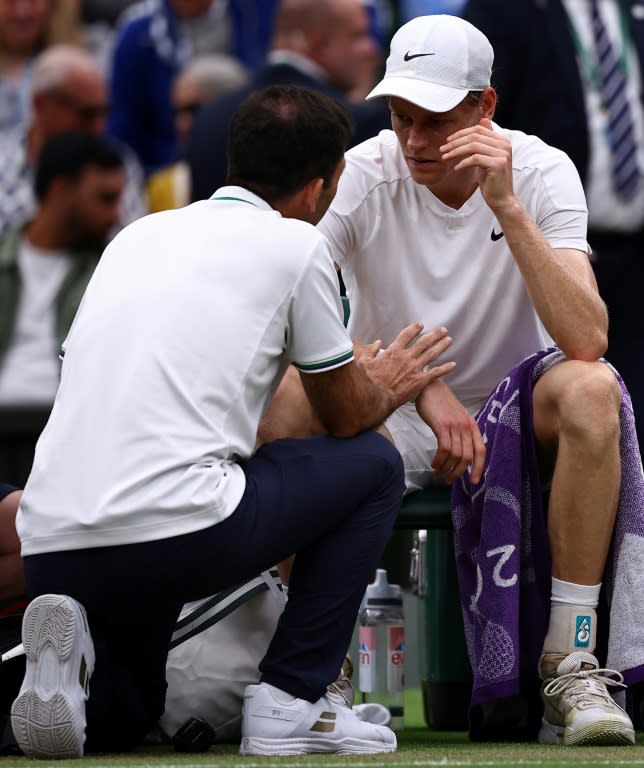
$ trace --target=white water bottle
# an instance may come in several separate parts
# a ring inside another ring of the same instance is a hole
[[[395,730],[401,730],[404,726],[404,660],[405,654],[403,600],[401,586],[388,583],[386,570],[378,569],[373,583],[369,584],[366,590],[359,616],[359,688],[365,702],[376,702],[386,707],[391,715],[390,727]]]

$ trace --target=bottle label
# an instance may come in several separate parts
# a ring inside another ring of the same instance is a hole
[[[404,626],[388,626],[387,631],[387,682],[387,689],[390,691],[402,691],[404,687],[404,663],[405,651],[404,630]]]
[[[359,626],[359,689],[363,692],[369,693],[374,691],[376,687],[376,630],[375,626]]]

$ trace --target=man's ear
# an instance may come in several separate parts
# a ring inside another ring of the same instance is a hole
[[[481,109],[482,113],[481,116],[486,118],[493,119],[496,107],[497,99],[496,91],[491,87],[489,86],[484,89],[481,99]]]
[[[311,216],[315,214],[318,199],[323,186],[323,178],[314,178],[288,199],[275,206],[275,207],[285,218],[294,218],[306,221],[311,221]]]
[[[324,184],[324,180],[320,177],[319,177],[312,180],[301,190],[302,200],[308,212],[312,213],[316,211],[318,199]]]
[[[43,202],[53,203],[59,207],[65,204],[75,187],[73,181],[62,176],[57,176],[52,179],[49,184]]]

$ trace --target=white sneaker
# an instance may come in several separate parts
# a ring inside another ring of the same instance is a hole
[[[30,603],[23,618],[22,637],[27,659],[24,680],[19,693],[11,708],[11,723],[15,739],[23,752],[30,757],[57,759],[82,757],[85,738],[85,702],[88,698],[89,680],[94,668],[95,654],[84,608],[76,601],[65,595],[48,594],[38,597]]]
[[[314,703],[293,696],[267,683],[246,686],[244,701],[240,755],[296,755],[314,753],[357,754],[395,752],[397,745],[396,736],[389,728],[360,721],[340,695],[328,692]]]
[[[607,686],[627,687],[623,684],[623,676],[617,671],[599,668],[598,660],[591,654],[584,652],[574,652],[563,659],[557,668],[555,677],[543,683],[541,694],[544,705],[544,715],[538,739],[540,743],[574,745],[631,745],[635,743],[635,735],[633,725],[626,712],[616,704],[608,692]]]

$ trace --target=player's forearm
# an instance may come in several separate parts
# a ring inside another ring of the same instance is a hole
[[[318,400],[317,412],[329,434],[338,437],[351,437],[365,430],[377,427],[393,412],[399,403],[395,402],[390,393],[370,380],[360,366],[356,365],[352,376],[347,379],[344,392],[342,397],[329,402],[327,408]]]
[[[569,359],[595,360],[606,351],[608,322],[606,308],[597,291],[590,266],[581,252],[553,249],[520,203],[517,202],[496,214],[510,249],[526,283],[527,289],[536,310],[545,328]]]
[[[301,374],[302,383],[313,408],[327,431],[337,437],[349,437],[361,431],[378,426],[398,407],[410,399],[415,399],[419,392],[434,380],[452,371],[455,365],[453,361],[432,365],[452,343],[444,326],[424,333],[421,323],[413,323],[404,328],[389,346],[379,354],[380,341],[367,345],[356,345],[356,359],[333,370],[312,375]]]

